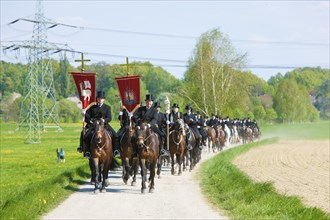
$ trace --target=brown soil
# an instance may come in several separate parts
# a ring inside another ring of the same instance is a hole
[[[288,195],[295,195],[301,198],[302,202],[308,206],[314,207],[315,206],[330,214],[330,141],[307,141],[285,141],[275,144],[254,148],[246,153],[239,156],[232,162],[253,179],[259,182],[272,182],[278,192]]]

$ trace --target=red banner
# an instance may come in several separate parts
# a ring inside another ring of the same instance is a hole
[[[80,99],[82,103],[82,109],[84,110],[90,106],[92,104],[96,102],[96,90],[95,73],[91,72],[70,72],[70,73],[73,77],[78,93]]]
[[[119,91],[123,107],[125,107],[126,108],[128,112],[133,112],[140,104],[140,79],[141,75],[137,75],[135,76],[131,76],[119,77],[115,78]]]

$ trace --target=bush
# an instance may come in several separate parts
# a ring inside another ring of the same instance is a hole
[[[63,99],[58,102],[58,113],[60,122],[66,122],[64,123],[70,122],[68,123],[74,122],[78,122],[82,121],[82,118],[80,110],[75,103],[71,101],[66,99]]]

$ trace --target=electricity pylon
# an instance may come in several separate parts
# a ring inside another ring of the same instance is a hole
[[[18,129],[26,128],[25,143],[40,143],[40,133],[47,128],[56,128],[61,131],[57,111],[57,107],[53,74],[50,55],[62,51],[71,51],[66,48],[61,48],[56,44],[51,43],[47,41],[47,29],[57,26],[55,25],[49,26],[50,20],[45,17],[43,11],[43,0],[37,0],[35,18],[34,23],[32,41],[15,42],[3,49],[10,49],[14,51],[21,48],[28,49],[29,55],[28,61],[29,67],[29,71],[26,78],[24,88],[23,98],[20,111]],[[9,24],[13,24],[20,20],[27,21],[27,19],[17,19]]]

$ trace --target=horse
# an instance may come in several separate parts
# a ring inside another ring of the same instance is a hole
[[[228,128],[227,124],[224,124],[224,131],[226,135],[226,142],[225,140],[226,146],[229,146],[231,139],[231,131],[229,127]]]
[[[179,170],[178,175],[182,174],[182,165],[184,157],[185,148],[186,144],[186,137],[185,133],[184,122],[183,120],[179,118],[175,122],[172,126],[169,133],[169,149],[171,157],[171,174],[173,175],[175,174],[174,165],[175,164],[174,155],[176,156],[176,162],[177,162],[179,166]]]
[[[142,184],[141,185],[141,193],[146,193],[147,169],[147,161],[149,166],[150,171],[149,182],[150,180],[149,189],[149,193],[154,193],[154,183],[156,164],[157,166],[157,174],[160,175],[160,165],[158,164],[159,150],[159,139],[157,134],[150,129],[146,123],[143,123],[135,128],[136,138],[138,147],[139,161],[141,169]]]
[[[239,134],[238,133],[237,126],[238,125],[234,124],[232,126],[232,135],[233,133],[232,139],[232,143],[235,144],[239,144],[240,142]]]
[[[253,129],[253,139],[258,140],[259,140],[261,134],[258,128],[259,127],[253,126],[252,131]]]
[[[136,185],[136,175],[138,171],[139,166],[138,161],[138,157],[136,157],[132,158],[133,150],[132,138],[134,134],[134,128],[130,126],[125,126],[124,130],[125,129],[123,137],[122,136],[120,145],[121,149],[122,168],[122,174],[123,182],[126,184],[131,175],[133,177],[131,185],[134,186]]]
[[[112,140],[110,135],[105,128],[104,119],[101,118],[94,120],[93,125],[94,132],[93,136],[91,140],[91,159],[93,171],[92,172],[92,177],[95,177],[95,185],[94,192],[97,193],[99,189],[101,192],[106,192],[105,187],[109,185],[108,180],[108,173],[112,158]],[[102,172],[102,184],[101,188],[99,188],[100,182],[99,177]]]
[[[221,151],[225,145],[226,140],[225,137],[226,136],[224,131],[221,126],[217,126],[216,128],[218,132],[218,136],[216,140],[216,143],[218,151]]]
[[[198,162],[200,158],[200,154],[201,152],[198,148],[198,144],[195,137],[195,134],[194,134],[192,129],[188,127],[186,134],[187,134],[187,140],[186,147],[187,145],[186,151],[188,155],[189,159],[189,163],[190,167],[189,171],[191,171]]]
[[[246,127],[243,140],[243,143],[248,143],[253,142],[253,132],[251,128],[250,127]]]
[[[216,144],[216,133],[213,127],[207,126],[204,127],[204,128],[207,134],[208,142],[208,151],[209,153],[212,146],[212,151],[215,152]]]

